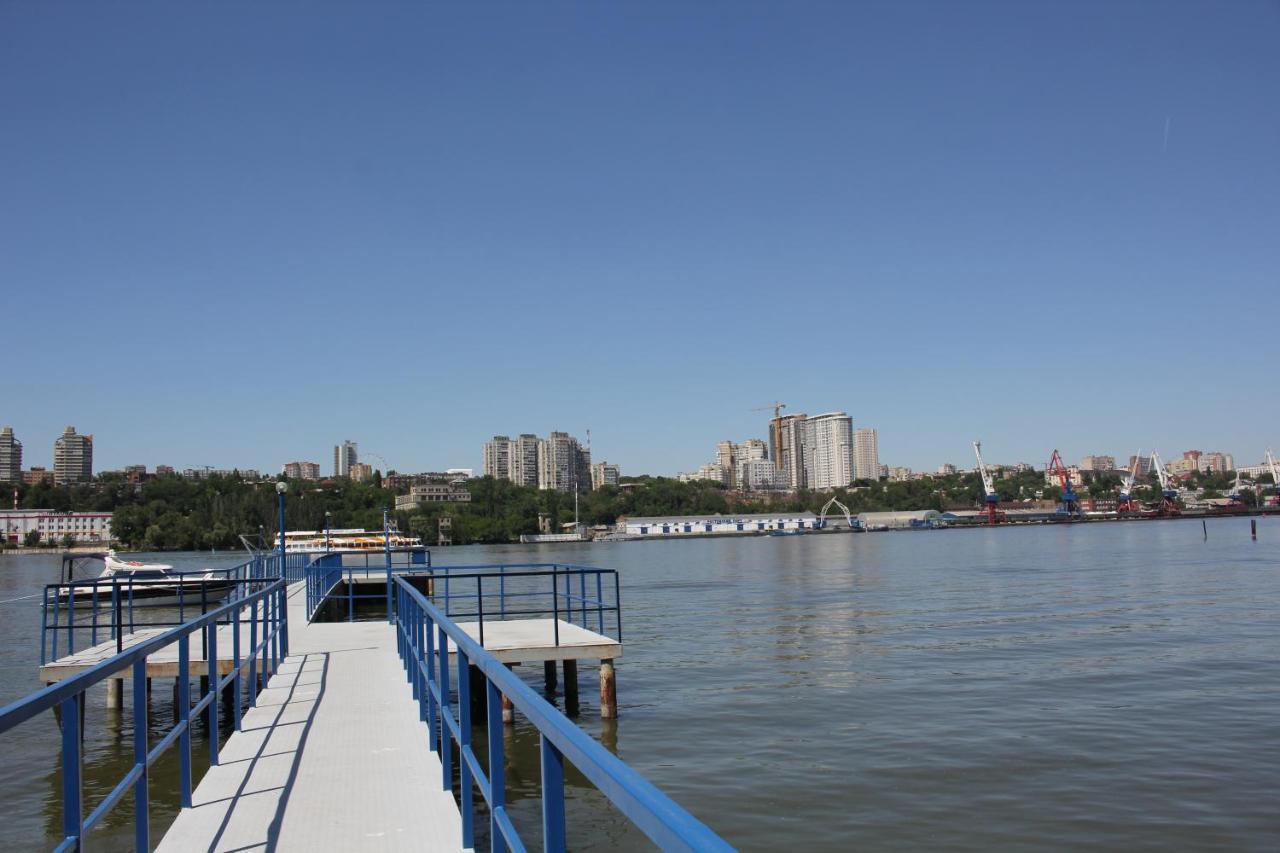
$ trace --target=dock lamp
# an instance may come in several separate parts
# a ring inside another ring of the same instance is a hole
[[[330,539],[331,517],[331,512],[326,510],[325,513],[325,536],[326,552],[330,551]]]
[[[277,481],[276,486],[278,498],[279,536],[278,546],[280,558],[280,576],[284,578],[285,566],[285,534],[286,530],[285,511],[285,497],[287,490],[287,483],[283,481]]]

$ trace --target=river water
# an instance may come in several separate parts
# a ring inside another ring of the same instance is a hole
[[[582,670],[582,726],[737,847],[751,850],[820,849],[962,850],[1072,848],[1276,850],[1280,837],[1280,519],[1260,519],[1258,541],[1250,541],[1247,518],[1210,522],[1207,541],[1197,520],[867,534],[438,549],[436,564],[499,561],[580,562],[619,569],[622,576],[625,655],[618,663],[619,721],[599,720],[593,667]],[[32,721],[0,739],[1,849],[47,846],[58,834],[57,732],[52,718]],[[16,601],[0,605],[0,703],[37,688],[39,607]],[[576,849],[644,848],[643,839],[579,781],[570,791],[570,845]],[[85,780],[91,802],[119,778],[129,760],[128,729],[98,715],[103,696],[92,697]],[[537,734],[520,722],[510,734],[510,795],[517,821],[537,843]],[[29,594],[58,575],[56,557],[0,557],[0,600]],[[155,835],[158,839],[175,808],[172,762],[157,769]],[[129,846],[128,797],[98,839],[107,849]],[[235,555],[165,555],[185,567],[230,565]],[[163,730],[167,702],[153,702]],[[525,675],[540,685],[540,666]]]

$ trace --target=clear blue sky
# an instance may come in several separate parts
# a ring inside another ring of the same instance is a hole
[[[732,3],[233,4],[6,4],[0,8],[0,276],[4,294],[2,423],[14,425],[32,465],[45,463],[64,424],[97,434],[97,468],[135,463],[276,468],[295,458],[330,464],[332,444],[349,437],[402,471],[480,465],[480,444],[495,433],[592,430],[596,454],[631,472],[675,473],[711,459],[716,440],[766,436],[766,414],[749,410],[777,398],[811,414],[840,408],[880,432],[882,462],[924,468],[970,461],[970,440],[980,437],[991,460],[1042,463],[1056,446],[1066,455],[1222,449],[1251,464],[1280,439],[1275,347],[1280,281],[1280,6],[1272,2]]]

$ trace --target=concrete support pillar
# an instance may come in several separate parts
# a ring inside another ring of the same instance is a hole
[[[563,673],[565,704],[565,711],[567,716],[576,716],[579,711],[578,680],[577,675],[577,660],[564,660],[563,665]]]
[[[123,687],[124,683],[123,679],[114,678],[106,680],[106,708],[118,709],[123,707]]]
[[[504,724],[510,725],[514,723],[514,706],[512,702],[506,694],[502,694],[501,699],[502,719]],[[509,670],[514,669],[514,664],[506,664]]]
[[[612,659],[604,659],[600,661],[599,678],[600,702],[601,717],[608,719],[617,718],[616,673]]]
[[[557,670],[555,661],[544,661],[544,683],[546,691],[550,693],[556,689],[558,680],[557,677]]]

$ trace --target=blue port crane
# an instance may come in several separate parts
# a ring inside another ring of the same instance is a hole
[[[984,463],[981,453],[981,440],[974,440],[973,445],[977,461],[978,470],[983,484],[985,509],[988,524],[995,524],[1006,520],[1006,515],[999,507],[999,495],[994,486],[994,480]]]
[[[1069,472],[1063,462],[1058,450],[1054,449],[1048,465],[1048,471],[1058,478],[1061,490],[1058,513],[1072,516],[1082,515],[1077,493],[1074,491]]]
[[[1151,458],[1151,470],[1156,473],[1159,480],[1162,498],[1159,510],[1160,515],[1169,516],[1181,514],[1176,502],[1178,492],[1172,483],[1173,478],[1166,469],[1157,451],[1153,450]]]

